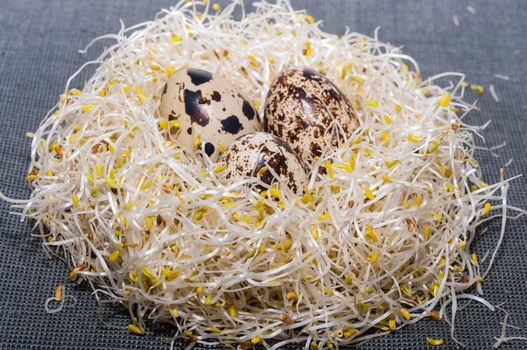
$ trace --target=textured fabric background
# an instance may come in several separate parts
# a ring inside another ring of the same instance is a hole
[[[471,115],[469,122],[480,124],[491,118],[492,126],[484,133],[488,146],[508,142],[497,158],[481,151],[479,158],[489,179],[496,179],[499,167],[514,157],[514,162],[507,170],[508,175],[527,174],[526,136],[527,82],[527,0],[476,1],[447,0],[443,1],[321,1],[293,0],[296,8],[306,8],[315,18],[324,20],[326,31],[342,33],[348,25],[352,30],[372,35],[376,27],[381,26],[380,38],[399,46],[404,45],[405,52],[416,58],[425,76],[445,71],[465,71],[468,81],[484,85],[494,84],[503,102],[496,104],[487,92],[484,96],[468,93],[468,100],[478,100],[482,112]],[[29,161],[30,144],[25,137],[25,132],[34,130],[61,93],[67,79],[85,61],[96,56],[103,45],[98,45],[85,56],[78,53],[93,37],[119,30],[119,17],[128,25],[151,19],[160,8],[171,6],[171,1],[94,0],[90,1],[45,0],[1,0],[0,13],[0,190],[11,197],[27,198],[29,192],[25,177]],[[75,286],[67,282],[67,269],[61,261],[49,258],[42,249],[38,239],[31,237],[29,225],[8,214],[8,206],[0,201],[0,349],[167,349],[171,330],[157,326],[143,337],[131,335],[127,330],[104,327],[97,316],[120,327],[127,325],[127,315],[114,308],[105,308],[98,311],[95,300],[88,288]],[[505,306],[510,312],[510,322],[521,327],[527,326],[526,284],[527,280],[527,258],[526,219],[509,222],[505,240],[488,281],[484,283],[485,296],[494,303],[506,302]],[[472,304],[458,315],[456,335],[472,349],[489,349],[500,330],[501,312],[492,313],[479,304]],[[456,348],[446,322],[424,321],[363,345],[359,349],[420,349],[431,347],[423,341],[426,336],[446,338],[444,349]],[[77,297],[78,305],[53,315],[46,314],[43,304],[53,294],[54,285],[66,283],[66,293]],[[527,180],[521,178],[513,183],[510,192],[510,203],[526,208]],[[481,255],[497,241],[497,222],[489,224],[490,230],[479,238],[476,245]],[[527,343],[513,342],[502,347],[506,349],[527,348]],[[494,78],[495,73],[511,76],[510,82]],[[524,336],[527,331],[510,329],[508,334]],[[478,11],[474,16],[465,9],[470,4]],[[459,16],[460,27],[454,26],[452,15]],[[78,87],[88,75],[88,71],[77,82]]]

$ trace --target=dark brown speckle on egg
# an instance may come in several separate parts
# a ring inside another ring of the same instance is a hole
[[[207,142],[204,147],[205,151],[205,152],[209,157],[213,154],[215,150],[215,146],[211,143]]]
[[[243,129],[243,125],[241,124],[237,116],[232,115],[225,119],[221,120],[221,123],[223,127],[223,130],[231,134],[237,134]]]
[[[209,121],[209,117],[205,110],[204,110],[198,106],[202,100],[202,94],[200,90],[196,91],[192,91],[187,89],[184,90],[185,109],[185,113],[190,116],[191,123],[196,123],[202,126],[206,126]]]
[[[220,102],[221,100],[221,95],[218,91],[214,91],[211,96],[212,100],[217,101],[215,102]]]
[[[249,102],[244,99],[242,108],[244,115],[248,118],[246,119],[252,120],[256,114],[256,113],[253,107]]]
[[[210,81],[213,77],[211,73],[207,71],[199,69],[195,69],[191,68],[189,69],[188,69],[187,73],[190,78],[192,83],[196,86],[203,84]]]

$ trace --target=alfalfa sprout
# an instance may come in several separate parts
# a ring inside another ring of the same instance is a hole
[[[175,336],[202,343],[236,343],[245,348],[260,345],[273,349],[290,342],[301,342],[313,349],[356,343],[390,332],[442,310],[449,306],[454,323],[458,298],[469,298],[487,304],[481,297],[470,294],[472,285],[481,285],[488,272],[470,249],[479,224],[498,216],[502,217],[501,243],[509,210],[521,212],[505,203],[510,178],[486,184],[474,156],[475,140],[485,128],[468,124],[464,119],[475,107],[462,99],[466,85],[463,74],[450,72],[423,80],[417,62],[399,49],[372,37],[349,31],[340,36],[321,31],[321,23],[303,11],[295,11],[287,0],[279,0],[275,3],[257,2],[255,12],[246,13],[240,1],[221,9],[213,4],[182,1],[173,8],[161,11],[154,19],[97,39],[115,41],[98,58],[85,64],[68,81],[58,103],[32,136],[31,166],[27,177],[33,190],[28,201],[10,201],[35,223],[47,249],[64,257],[71,268],[70,280],[88,282],[101,302],[110,300],[123,305],[131,315],[130,332],[145,333],[145,318],[174,324]],[[167,78],[178,68],[199,67],[227,77],[263,112],[266,94],[273,79],[287,63],[312,67],[334,81],[352,102],[359,115],[360,127],[336,149],[326,151],[314,165],[310,185],[300,197],[279,184],[261,193],[253,189],[254,178],[228,184],[219,181],[221,166],[180,148],[167,135],[168,123],[158,116],[159,99]],[[80,71],[91,65],[98,67],[82,88],[73,84]],[[237,7],[242,9],[241,19],[231,16]]]

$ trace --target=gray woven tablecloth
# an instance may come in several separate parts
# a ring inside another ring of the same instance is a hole
[[[527,0],[465,1],[319,1],[295,0],[296,8],[306,8],[315,18],[324,20],[326,31],[342,33],[348,25],[352,30],[372,35],[376,27],[381,26],[380,38],[398,46],[404,45],[406,52],[416,58],[425,76],[445,71],[465,72],[469,81],[486,86],[494,85],[502,102],[496,103],[487,92],[482,96],[469,92],[467,100],[479,100],[480,112],[471,116],[468,121],[481,124],[490,118],[493,125],[484,133],[488,145],[508,144],[497,158],[485,153],[478,154],[487,177],[496,180],[499,168],[511,158],[515,160],[507,169],[507,175],[527,174],[527,117]],[[122,0],[70,1],[2,0],[0,4],[0,189],[10,197],[27,198],[29,191],[25,178],[29,160],[30,144],[24,133],[34,130],[61,93],[67,79],[82,63],[98,54],[102,44],[91,50],[87,56],[78,53],[93,37],[119,30],[119,17],[128,25],[151,19],[159,9],[172,5],[172,1]],[[68,269],[61,261],[49,258],[42,249],[39,240],[30,236],[30,225],[9,214],[9,207],[0,200],[0,349],[168,349],[170,329],[158,326],[143,336],[133,336],[126,330],[116,330],[103,326],[98,317],[119,326],[127,325],[127,315],[118,309],[107,308],[97,311],[97,305],[89,289],[75,286],[67,282]],[[527,328],[527,258],[526,219],[519,219],[508,224],[507,234],[493,270],[484,286],[486,297],[492,303],[506,302],[505,307],[510,311],[510,323]],[[472,304],[458,315],[456,335],[471,349],[487,349],[492,347],[493,337],[498,335],[503,314],[490,312],[481,304]],[[424,340],[427,336],[447,339],[443,349],[456,348],[445,322],[424,321],[362,345],[359,349],[421,349],[429,347]],[[54,285],[66,283],[66,292],[78,299],[78,304],[55,315],[46,314],[43,303],[53,293]],[[526,208],[527,182],[524,177],[513,182],[510,192],[510,203]],[[491,222],[489,231],[478,239],[477,248],[482,255],[496,243],[498,222]],[[505,345],[505,349],[527,349],[527,342],[512,342]],[[510,335],[526,336],[527,330],[508,329]],[[510,81],[498,79],[495,74],[509,75]],[[453,15],[459,18],[459,26],[454,26]],[[474,15],[466,9],[469,5],[477,11]],[[88,76],[88,70],[79,82]]]

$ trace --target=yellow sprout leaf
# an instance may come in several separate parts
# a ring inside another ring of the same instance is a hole
[[[75,140],[76,140],[77,134],[73,133],[68,139],[68,141],[70,144],[74,144]]]
[[[438,151],[440,145],[440,141],[438,140],[433,140],[431,141],[432,147],[429,147],[429,148],[427,152],[429,153],[433,153]]]
[[[411,134],[410,133],[407,137],[407,139],[411,142],[417,143],[422,141],[423,139],[424,138]]]
[[[383,181],[388,182],[392,182],[392,179],[387,175],[382,175],[381,177]]]
[[[152,182],[146,181],[148,182],[143,183],[140,187],[141,190],[146,190],[152,186]]]
[[[378,252],[376,252],[372,254],[366,259],[371,263],[373,263],[377,262],[379,254]]]
[[[354,336],[357,332],[357,329],[355,328],[347,328],[343,330],[343,334],[344,338],[350,338]]]
[[[127,224],[127,221],[125,217],[124,218],[123,214],[119,214],[118,217],[119,222],[124,226],[128,225]]]
[[[385,165],[389,168],[391,168],[400,162],[399,160],[393,160],[391,161],[385,161]]]
[[[193,144],[194,146],[194,148],[198,148],[201,140],[201,136],[199,133],[194,140]]]
[[[350,78],[358,83],[362,83],[364,82],[364,78],[363,78],[359,76],[353,76]]]
[[[271,197],[274,198],[278,198],[282,193],[282,191],[277,188],[273,187],[270,190]]]
[[[333,165],[331,161],[327,161],[323,163],[324,168],[327,170],[328,176],[332,179],[334,178],[334,174]]]
[[[378,107],[378,105],[379,105],[377,101],[373,100],[368,100],[366,104],[367,106],[372,107]]]
[[[440,164],[439,165],[440,170],[446,177],[450,177],[452,174],[452,170],[445,167],[444,165]]]
[[[426,337],[426,342],[431,345],[434,346],[439,346],[445,343],[443,339],[436,339],[428,337],[427,339]]]
[[[227,308],[227,313],[232,317],[237,317],[238,315],[238,311],[235,305],[229,305]]]
[[[365,238],[370,241],[373,242],[378,242],[378,239],[376,235],[375,231],[371,225],[367,225],[366,228],[366,233]]]
[[[430,226],[427,225],[423,230],[423,238],[428,241],[429,238],[430,240]]]
[[[168,129],[169,125],[167,121],[165,120],[160,120],[159,122],[159,126],[163,129],[165,130]]]
[[[174,308],[170,308],[169,311],[171,315],[175,318],[178,318],[179,316],[180,315],[178,310]]]
[[[349,165],[344,163],[340,164],[339,165],[338,163],[337,168],[344,170],[349,173],[353,172],[353,168]]]
[[[412,297],[412,292],[408,284],[402,284],[399,286],[402,293],[406,296],[410,298]]]
[[[402,307],[400,311],[401,313],[401,314],[405,320],[410,320],[411,318],[411,316],[407,309],[403,308]]]
[[[386,141],[389,140],[389,132],[386,130],[384,130],[381,134],[380,138],[382,141]]]
[[[98,163],[96,165],[96,172],[98,177],[102,177],[103,175],[103,168],[102,164]]]
[[[482,214],[480,215],[484,216],[488,214],[492,207],[490,203],[486,202],[482,211]]]
[[[214,171],[215,173],[219,173],[225,169],[225,165],[219,164],[221,165],[218,165],[214,167]]]
[[[177,34],[173,34],[171,40],[170,39],[170,44],[171,44],[182,41],[182,37],[181,36]]]
[[[324,213],[326,214],[319,215],[318,214],[317,219],[321,221],[324,220],[329,219],[331,217],[330,213]]]
[[[169,126],[176,128],[179,128],[180,126],[180,121],[178,120],[171,120],[168,122]]]
[[[180,273],[180,272],[176,270],[177,271],[172,271],[168,272],[165,276],[167,281],[172,281],[178,277],[179,277]]]
[[[167,77],[171,77],[169,76],[173,73],[174,69],[173,67],[169,67],[165,70],[165,74]]]
[[[447,93],[445,93],[444,97],[439,101],[438,106],[441,107],[448,107],[450,103],[450,95]]]
[[[305,56],[310,57],[312,53],[312,51],[311,42],[309,41],[308,40],[305,44],[305,49],[304,47],[303,53]]]
[[[85,112],[91,109],[96,105],[93,104],[86,104],[88,105],[84,105],[81,109],[81,112]]]
[[[262,338],[258,336],[253,337],[250,341],[253,345],[254,345],[258,344],[262,342]]]
[[[364,190],[364,193],[366,197],[370,200],[371,200],[375,199],[375,195],[373,193],[370,189],[371,188],[366,187]]]
[[[109,259],[111,262],[115,262],[119,259],[120,255],[120,251],[118,250],[114,250],[116,251],[113,251],[109,258]]]
[[[141,271],[143,276],[146,276],[153,284],[157,283],[157,276],[147,267],[143,267]]]
[[[480,94],[483,94],[484,92],[484,87],[480,85],[472,85],[470,86],[471,90],[472,90]]]
[[[138,335],[142,335],[146,332],[143,329],[138,326],[133,324],[129,324],[128,327],[129,330],[133,333]]]
[[[316,240],[319,238],[319,233],[316,227],[313,226],[311,229],[311,233],[313,238]]]
[[[73,196],[72,194],[72,200],[75,207],[75,208],[79,208],[79,201],[78,196],[74,194]]]
[[[215,334],[221,333],[221,330],[219,328],[213,327],[210,327],[206,328],[207,331],[213,333],[217,333]]]
[[[106,180],[106,184],[111,188],[113,189],[117,189],[117,184],[113,178],[107,178]]]

